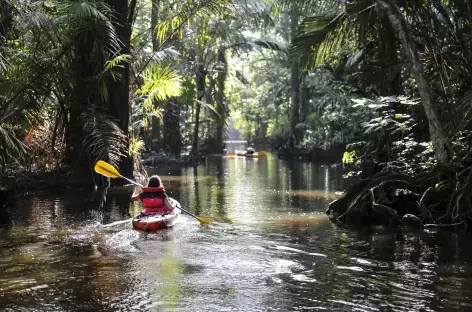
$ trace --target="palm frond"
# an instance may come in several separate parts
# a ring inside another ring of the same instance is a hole
[[[152,64],[160,64],[166,62],[172,62],[176,60],[180,57],[180,52],[172,47],[168,47],[151,53],[142,51],[133,55],[134,56],[133,67],[135,68],[135,72],[142,72],[145,66]]]
[[[77,22],[81,22],[85,20],[100,20],[106,22],[109,20],[107,13],[111,13],[112,11],[103,1],[85,0],[67,0],[62,2],[58,5],[58,9],[60,21],[68,22],[67,21],[68,18],[71,23]]]
[[[340,47],[342,40],[347,35],[340,35],[341,33],[350,31],[346,24],[346,15],[344,11],[336,16],[317,16],[306,18],[303,20],[300,26],[300,34],[292,40],[290,51],[290,57],[295,59],[300,58],[302,64],[306,66],[311,63],[313,65],[322,63],[328,56],[332,54],[334,50]]]
[[[232,44],[229,48],[236,48],[234,47],[243,48],[250,48],[248,49],[256,48],[260,48],[267,49],[280,52],[284,52],[287,53],[288,51],[288,47],[286,44],[272,41],[260,40],[255,40],[253,41],[247,41],[239,43]]]
[[[117,124],[106,115],[92,110],[88,110],[82,114],[81,118],[84,120],[84,139],[83,143],[85,148],[85,152],[91,161],[94,162],[101,159],[108,161],[113,165],[117,166],[122,158],[127,155],[128,148],[127,143],[127,138]]]
[[[456,109],[461,116],[463,116],[461,120],[460,121],[458,128],[459,131],[463,130],[471,122],[472,118],[472,90],[468,90],[457,102],[457,107]]]
[[[184,35],[183,28],[187,21],[197,16],[208,17],[226,15],[240,16],[240,7],[233,2],[225,0],[189,0],[178,6],[178,8],[174,11],[166,12],[169,17],[165,20],[160,22],[153,31],[157,35],[161,42],[166,42],[166,39],[172,37],[177,34],[181,37]]]
[[[143,74],[144,82],[143,86],[137,91],[137,94],[148,96],[147,97],[143,105],[144,109],[152,109],[154,102],[166,99],[173,96],[179,96],[182,91],[182,81],[177,71],[173,70],[169,67],[165,67],[158,65],[152,65],[145,70]]]
[[[51,17],[51,15],[45,13],[37,10],[29,10],[25,12],[21,12],[17,16],[16,14],[13,23],[13,27],[18,30],[36,30],[50,32],[54,27],[54,21]]]
[[[274,105],[275,102],[277,98],[278,97],[284,92],[288,92],[289,88],[289,86],[285,84],[278,82],[274,83],[273,83],[262,102],[263,105],[267,107],[268,106]]]
[[[100,56],[106,59],[108,55],[114,55],[120,50],[121,42],[117,33],[115,25],[110,21],[114,11],[103,1],[95,0],[66,0],[58,5],[58,17],[55,23],[61,27],[69,28],[72,33],[72,36],[82,38],[85,40],[94,40],[97,46],[92,50]],[[85,38],[91,35],[89,34],[93,34],[93,38]]]
[[[0,73],[5,70],[7,69],[7,61],[3,55],[2,54],[0,49]]]
[[[295,9],[299,11],[302,15],[315,16],[331,15],[335,14],[340,10],[341,4],[339,0],[306,0],[302,1],[286,0],[280,0],[281,9],[290,10]]]
[[[322,64],[327,58],[344,48],[348,39],[351,45],[359,45],[365,36],[365,31],[377,16],[371,14],[375,7],[372,0],[362,0],[346,4],[343,11],[335,15],[310,16],[303,19],[299,27],[299,35],[292,40],[292,44],[290,50],[290,57],[293,59],[300,59],[301,64],[306,67],[314,66]]]
[[[216,105],[210,104],[204,101],[200,101],[195,99],[194,101],[198,103],[202,106],[202,108],[211,112],[215,118],[215,120],[221,121],[222,119],[222,117],[218,111],[217,107],[214,106]]]
[[[114,81],[118,80],[119,76],[117,72],[113,69],[116,67],[120,67],[122,63],[127,63],[131,62],[132,58],[131,55],[127,54],[121,54],[107,61],[106,60],[105,66],[103,72],[103,74],[110,73]]]
[[[15,128],[10,124],[0,124],[0,156],[4,161],[11,160],[18,162],[19,159],[26,155],[28,149],[26,145],[16,136],[15,132]]]
[[[130,156],[135,157],[144,149],[145,145],[143,140],[132,137],[130,140],[129,148],[128,151]]]

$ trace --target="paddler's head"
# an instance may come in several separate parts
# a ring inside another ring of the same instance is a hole
[[[158,175],[155,175],[151,176],[148,182],[148,187],[161,187],[161,180],[159,176]]]

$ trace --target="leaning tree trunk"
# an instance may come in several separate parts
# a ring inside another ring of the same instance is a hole
[[[300,140],[300,134],[297,128],[299,122],[300,100],[299,86],[300,84],[300,73],[299,62],[294,59],[291,65],[291,113],[290,120],[292,135],[293,135],[294,145],[298,144]],[[298,7],[296,4],[292,4],[290,15],[291,17],[291,41],[297,36],[297,32],[299,17]]]
[[[217,90],[216,97],[217,111],[220,116],[217,116],[216,133],[216,140],[215,153],[223,153],[223,142],[226,123],[226,111],[224,91],[225,91],[225,83],[227,75],[227,68],[228,64],[225,56],[226,48],[224,45],[221,45],[218,51],[218,58],[219,66],[217,78]]]
[[[377,0],[377,4],[385,11],[397,35],[401,42],[411,66],[416,80],[424,109],[428,120],[431,139],[433,145],[436,158],[439,163],[445,163],[449,161],[452,156],[452,150],[450,142],[439,119],[439,115],[435,106],[434,99],[427,81],[425,77],[423,67],[420,61],[417,49],[406,20],[395,3],[391,0]]]

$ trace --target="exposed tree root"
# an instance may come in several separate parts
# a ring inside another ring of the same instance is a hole
[[[374,225],[395,226],[402,225],[420,228],[458,228],[467,227],[472,224],[472,154],[468,154],[458,165],[436,166],[432,171],[416,176],[411,176],[401,173],[397,173],[387,168],[374,176],[361,180],[348,189],[345,196],[331,203],[326,213],[339,222],[360,225]]]

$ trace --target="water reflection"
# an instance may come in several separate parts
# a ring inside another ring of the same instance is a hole
[[[327,204],[338,196],[334,193],[344,188],[340,170],[314,164],[282,162],[269,156],[263,160],[239,158],[233,159],[214,157],[204,166],[196,168],[165,168],[149,172],[160,174],[169,194],[195,213],[212,217],[225,222],[204,227],[184,215],[175,228],[148,235],[132,230],[129,224],[108,228],[100,228],[96,223],[110,223],[138,213],[142,207],[128,200],[133,187],[111,189],[104,193],[75,192],[32,196],[20,199],[7,208],[11,222],[0,233],[0,306],[7,311],[131,311],[304,311],[321,309],[332,311],[411,311],[472,310],[469,298],[472,294],[472,252],[469,247],[470,236],[446,232],[390,232],[379,228],[375,232],[343,229],[332,224],[324,214]]]

